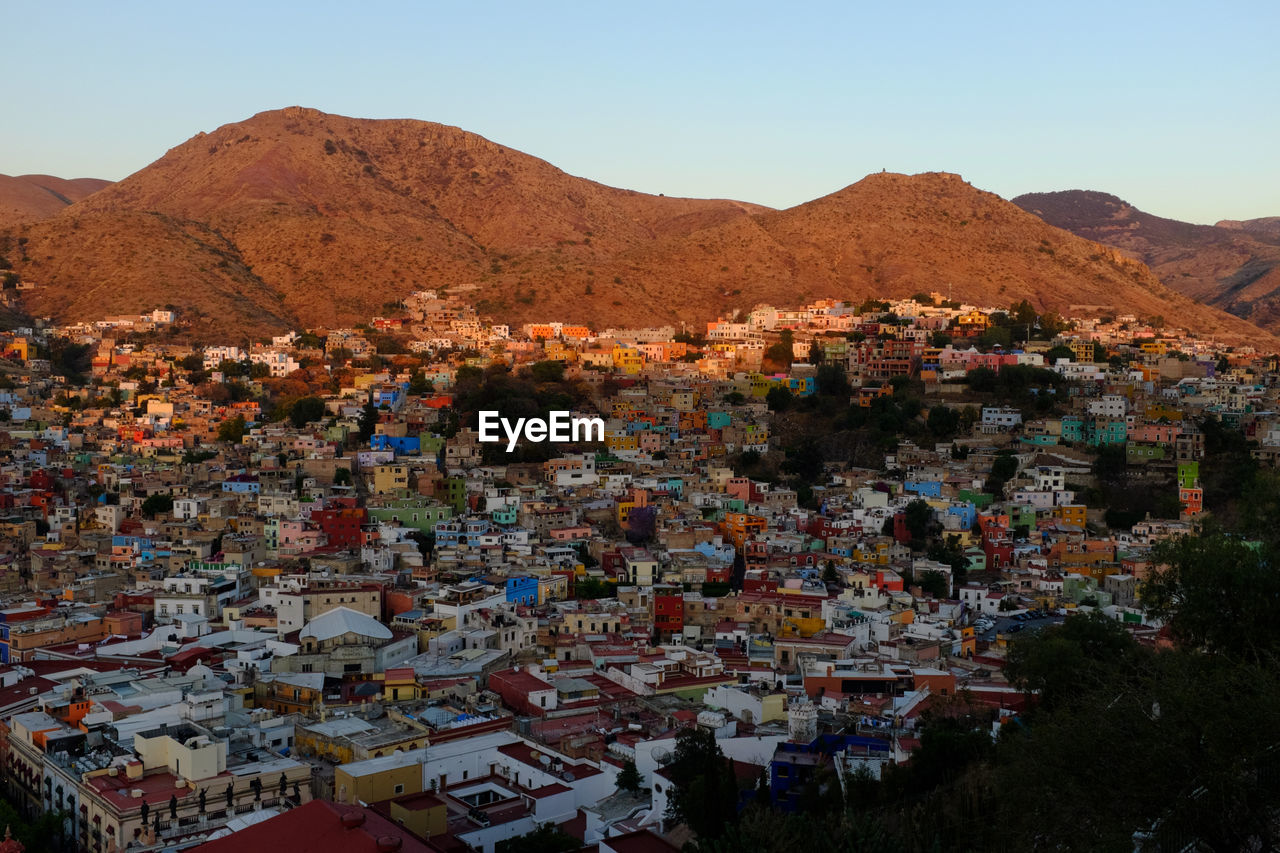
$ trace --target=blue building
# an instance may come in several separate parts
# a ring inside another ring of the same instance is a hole
[[[972,528],[976,522],[978,513],[977,508],[973,503],[967,502],[961,503],[953,503],[946,510],[946,515],[957,517],[960,521],[960,529],[964,530],[968,530]]]
[[[513,603],[531,606],[538,604],[538,579],[530,577],[509,577],[506,582],[506,601]]]
[[[805,786],[814,779],[820,769],[831,764],[834,754],[850,751],[860,755],[881,757],[890,755],[890,741],[877,738],[849,735],[823,734],[807,745],[788,742],[778,744],[769,766],[769,783],[771,800],[775,806],[786,812],[797,811]],[[837,784],[833,775],[832,783]]]
[[[903,487],[905,492],[911,492],[916,494],[923,498],[941,498],[942,485],[941,481],[906,481]]]
[[[222,491],[226,493],[245,494],[258,494],[260,490],[259,480],[256,476],[245,474],[239,474],[225,479],[222,483]]]
[[[420,436],[392,436],[377,434],[370,437],[370,449],[376,451],[389,450],[397,455],[416,454],[420,453],[421,445]]]

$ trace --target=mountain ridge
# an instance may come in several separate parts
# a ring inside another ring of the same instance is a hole
[[[50,217],[112,183],[104,179],[86,178],[66,179],[44,174],[14,176],[0,175],[0,228],[36,221]]]
[[[1013,198],[1013,203],[1072,233],[1116,248],[1145,263],[1166,285],[1196,300],[1243,318],[1270,332],[1280,331],[1280,216],[1241,221],[1225,220],[1215,225],[1191,224],[1146,213],[1119,197],[1099,191],[1073,190],[1048,193],[1030,193]]]
[[[354,119],[291,106],[194,135],[145,168],[48,218],[9,228],[9,237],[26,237],[21,273],[40,286],[23,293],[29,310],[67,320],[173,304],[216,325],[232,323],[252,335],[287,327],[358,323],[415,289],[451,287],[471,294],[479,310],[510,322],[551,318],[610,325],[697,322],[760,302],[790,304],[816,297],[858,299],[952,288],[957,298],[994,306],[1027,298],[1041,309],[1068,312],[1072,305],[1113,306],[1117,311],[1185,318],[1197,331],[1248,338],[1252,327],[1167,290],[1139,261],[1068,233],[949,173],[875,173],[811,202],[780,210],[733,200],[656,196],[575,177],[538,158],[452,126],[406,119]]]

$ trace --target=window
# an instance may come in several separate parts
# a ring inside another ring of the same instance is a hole
[[[398,795],[404,793],[404,784],[396,784],[393,790],[394,794]]]

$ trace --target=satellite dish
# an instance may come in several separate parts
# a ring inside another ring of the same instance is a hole
[[[548,767],[552,764],[552,760],[549,756],[545,755],[541,755],[538,760],[543,767]]]

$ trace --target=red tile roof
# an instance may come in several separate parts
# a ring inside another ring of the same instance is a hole
[[[293,853],[403,853],[437,853],[439,848],[416,837],[403,827],[367,808],[314,800],[304,805],[225,837],[204,843],[195,848],[203,853],[242,853],[247,850],[275,850]]]

